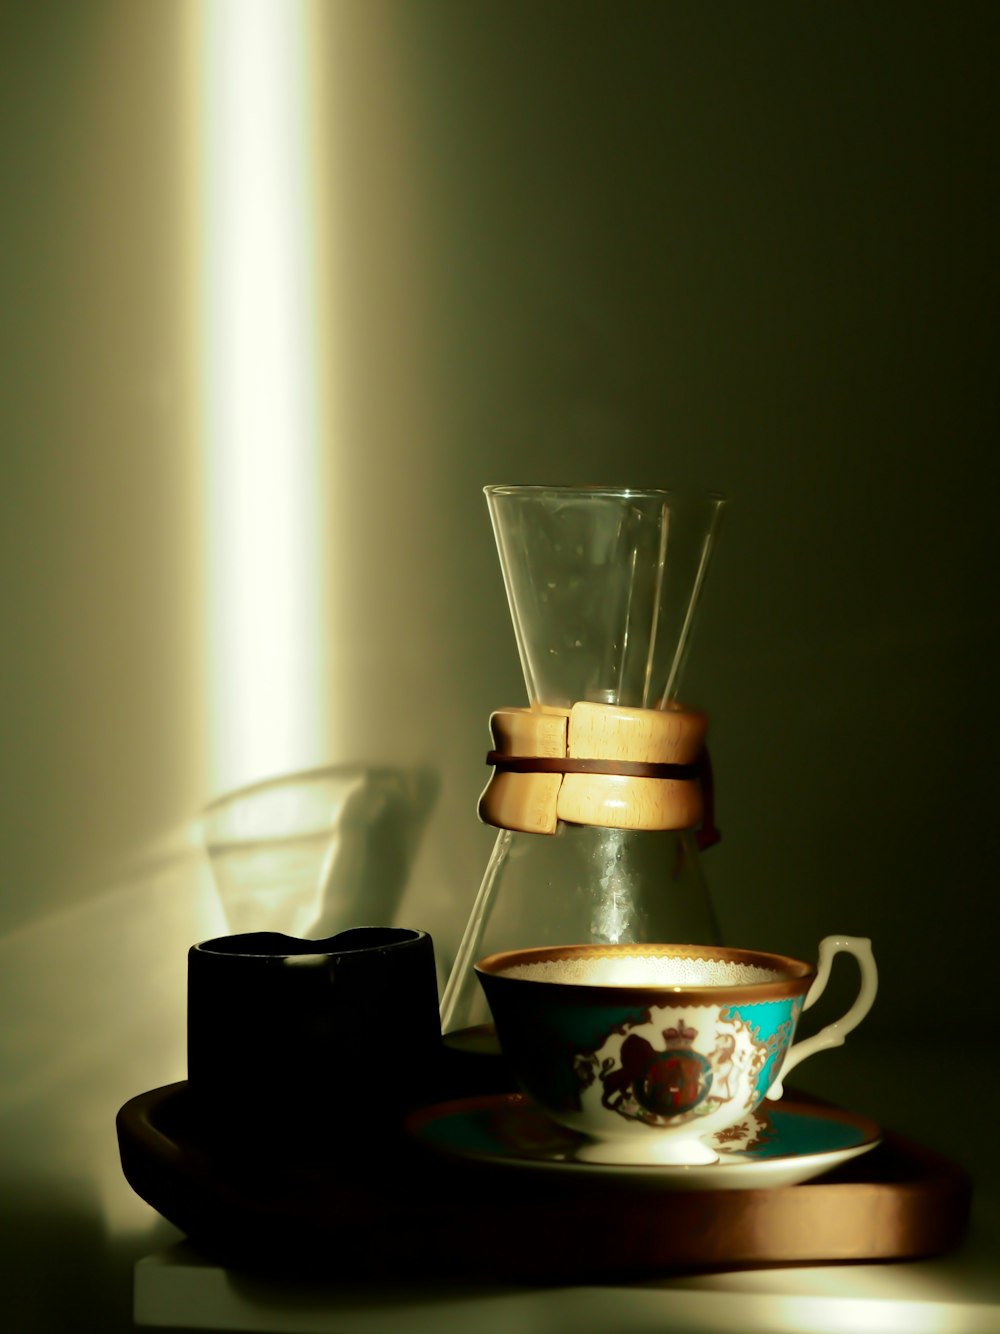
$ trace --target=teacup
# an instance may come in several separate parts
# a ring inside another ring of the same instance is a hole
[[[784,1075],[816,1050],[840,1045],[871,1009],[877,990],[877,974],[869,939],[833,935],[820,942],[817,966],[776,954],[720,947],[650,944],[543,947],[493,954],[475,965],[493,1016],[500,1045],[523,1088],[553,1120],[588,1137],[576,1157],[600,1163],[697,1165],[718,1159],[705,1137],[738,1127],[764,1098],[780,1099]],[[800,1013],[814,1004],[826,986],[833,957],[840,951],[855,955],[862,973],[857,998],[843,1017],[795,1046],[791,1045]]]

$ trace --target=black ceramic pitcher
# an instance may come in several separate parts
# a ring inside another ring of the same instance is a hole
[[[407,1112],[431,1096],[441,1041],[432,937],[420,930],[374,926],[351,929],[315,942],[267,932],[221,937],[192,946],[188,958],[188,1074],[193,1110],[217,1143],[274,1155],[337,1155],[351,1144],[394,1132]]]

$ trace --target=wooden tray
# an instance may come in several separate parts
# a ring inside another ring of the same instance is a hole
[[[615,1178],[513,1171],[430,1158],[401,1136],[377,1147],[347,1142],[341,1160],[290,1162],[252,1151],[213,1148],[196,1122],[185,1082],[142,1093],[121,1107],[117,1123],[122,1168],[135,1192],[182,1231],[208,1256],[230,1268],[384,1279],[452,1277],[553,1282],[598,1282],[750,1266],[913,1259],[942,1254],[958,1245],[966,1231],[971,1195],[969,1178],[949,1160],[888,1132],[877,1148],[820,1179],[788,1188],[687,1192],[638,1190]],[[784,1102],[816,1106],[818,1100],[788,1090]]]

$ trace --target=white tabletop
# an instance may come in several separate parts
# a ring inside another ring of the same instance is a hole
[[[600,1334],[681,1331],[786,1334],[995,1334],[1000,1327],[1000,1284],[996,1273],[1000,1236],[995,1225],[977,1219],[968,1243],[957,1256],[919,1263],[761,1270],[669,1279],[635,1285],[559,1287],[425,1285],[387,1288],[292,1284],[234,1275],[207,1261],[184,1243],[141,1260],[135,1270],[135,1316],[137,1325],[310,1334],[438,1334],[442,1331],[476,1330],[476,1334],[508,1334],[512,1329],[554,1334]]]

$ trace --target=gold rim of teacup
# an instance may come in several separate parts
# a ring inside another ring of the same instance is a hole
[[[540,946],[500,952],[485,957],[475,964],[475,971],[512,984],[527,982],[534,986],[558,989],[561,1000],[593,1004],[595,1000],[627,998],[631,1002],[654,993],[661,1003],[681,1006],[735,1003],[748,1004],[806,994],[817,974],[814,965],[780,954],[720,946],[636,943],[623,945]],[[577,959],[601,959],[622,957],[672,958],[746,964],[783,974],[774,980],[756,981],[719,985],[675,985],[651,982],[607,984],[583,981],[558,981],[550,978],[506,977],[507,971],[517,966]]]

